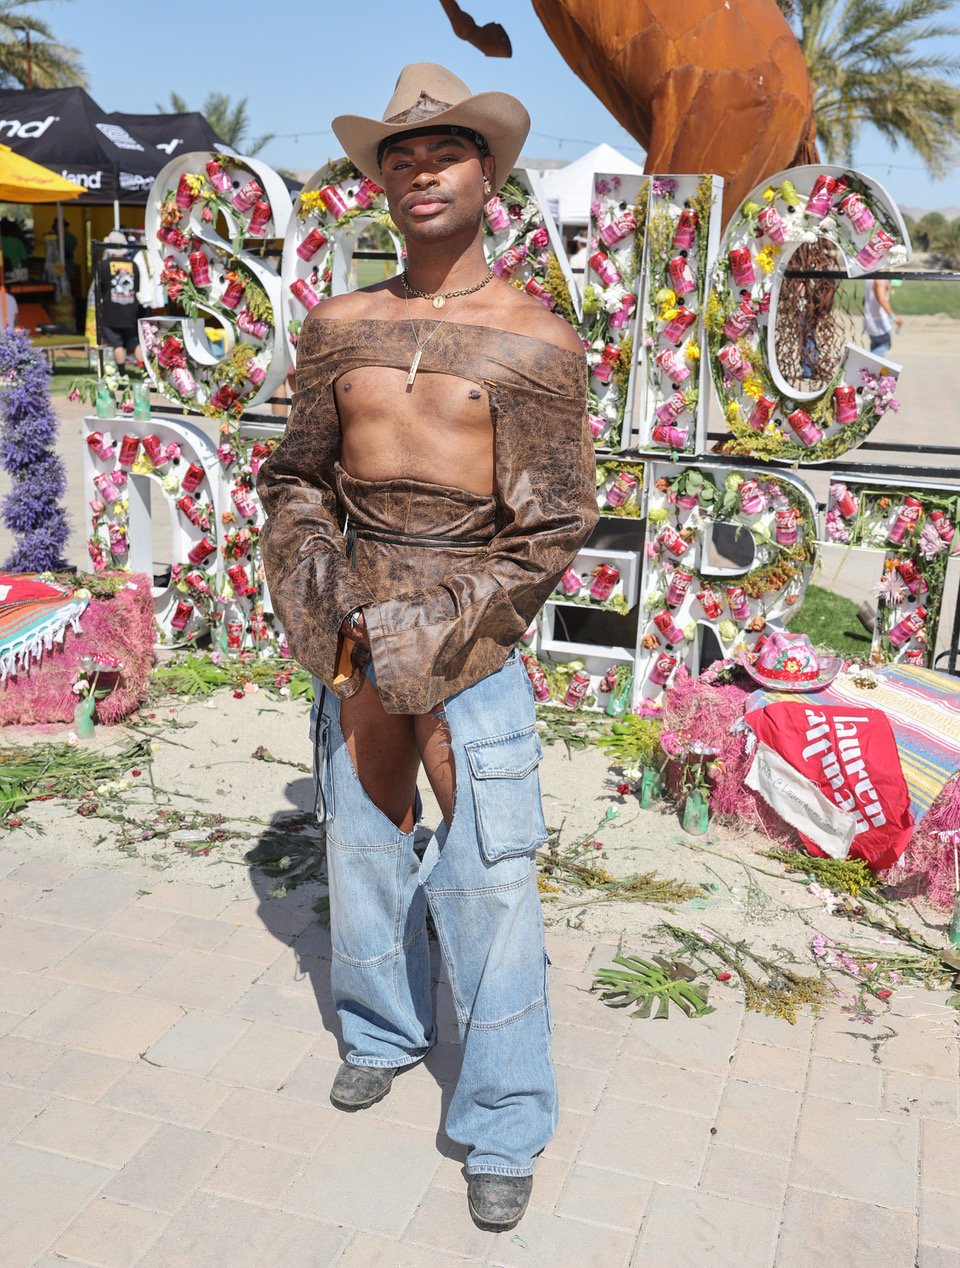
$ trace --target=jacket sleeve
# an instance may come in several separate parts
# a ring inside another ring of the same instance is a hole
[[[432,587],[363,606],[379,689],[388,710],[402,706],[404,673],[418,663],[436,678],[449,666],[453,678],[469,647],[484,639],[508,650],[516,644],[557,584],[559,578],[589,536],[597,520],[594,449],[586,418],[586,368],[582,359],[575,362],[576,373],[563,392],[490,390],[495,422],[495,474],[500,523],[482,561]]]
[[[311,375],[304,389],[296,393],[283,441],[259,470],[256,487],[268,518],[260,537],[264,567],[273,605],[295,658],[329,686],[333,685],[340,624],[349,611],[372,602],[373,597],[348,560],[337,515],[337,501],[332,472],[340,451],[340,428],[330,375]],[[308,362],[322,354],[319,341],[329,337],[330,323],[310,323],[308,318],[302,327],[298,361]],[[339,693],[349,695],[361,684],[357,673]]]

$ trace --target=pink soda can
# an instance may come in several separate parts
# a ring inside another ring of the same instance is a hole
[[[921,666],[925,665],[926,659],[925,651],[921,648],[911,648],[906,651],[903,656],[903,663]]]
[[[767,508],[766,500],[757,481],[752,479],[746,479],[739,487],[738,493],[743,513],[749,515],[755,515],[764,512]]]
[[[678,662],[676,657],[667,652],[661,652],[655,659],[650,672],[650,681],[656,685],[666,687],[672,678]]]
[[[215,190],[222,195],[232,189],[232,181],[229,175],[221,166],[220,161],[211,158],[205,165],[208,176]]]
[[[722,605],[720,599],[710,587],[706,587],[704,591],[700,592],[696,596],[705,614],[709,619],[714,620],[719,619],[722,613]]]
[[[236,191],[232,199],[232,203],[235,209],[241,212],[248,212],[260,200],[264,192],[257,180],[253,179]]]
[[[187,587],[199,594],[210,594],[209,584],[201,571],[195,569],[187,572],[184,579]]]
[[[227,574],[234,589],[238,596],[246,595],[250,589],[249,578],[245,566],[240,563],[235,563],[227,569]]]
[[[797,515],[793,507],[775,510],[775,539],[777,544],[785,547],[797,544],[800,535]]]
[[[565,707],[571,711],[578,710],[589,693],[590,685],[590,676],[584,671],[576,671],[572,676],[566,690],[564,701]]]
[[[551,694],[549,684],[543,669],[531,656],[526,663],[526,668],[536,702],[542,703],[550,699]]]
[[[888,539],[895,544],[901,544],[908,532],[918,523],[923,504],[918,500],[908,496],[898,510],[896,516],[888,534]]]
[[[915,610],[904,617],[888,631],[888,638],[894,646],[901,647],[916,635],[925,625],[927,614],[923,606],[918,605]]]
[[[335,185],[329,184],[319,190],[320,199],[328,211],[335,219],[339,219],[348,209],[348,204],[339,189]]]
[[[250,236],[264,236],[268,224],[273,214],[269,202],[262,200],[258,200],[253,207],[250,219],[247,226],[247,231]]]
[[[121,442],[118,457],[118,461],[121,466],[127,467],[132,466],[136,459],[140,443],[139,437],[128,434],[125,434]]]
[[[608,420],[595,416],[588,416],[588,420],[592,436],[594,440],[598,440],[606,429],[608,425]]]
[[[666,608],[653,617],[653,623],[669,644],[677,644],[683,641],[683,631],[676,623],[671,612]]]
[[[683,358],[677,351],[666,349],[656,354],[655,360],[657,364],[674,384],[681,384],[690,374],[690,370]]]
[[[668,606],[677,607],[681,605],[695,575],[691,571],[675,568],[672,574],[665,597],[665,601]]]
[[[747,419],[748,424],[753,430],[761,431],[767,426],[774,412],[776,405],[775,401],[762,396],[756,399],[753,409]]]
[[[830,491],[837,509],[844,519],[850,520],[858,513],[859,504],[857,499],[846,485],[838,483],[831,487]]]
[[[568,596],[576,595],[582,589],[583,583],[581,578],[570,565],[562,575],[559,584],[561,590]]]
[[[305,279],[296,279],[290,286],[290,291],[301,304],[308,311],[321,302],[320,298]]]
[[[189,622],[195,610],[193,605],[189,602],[185,600],[179,600],[171,618],[171,627],[178,631],[183,630]]]
[[[806,214],[823,218],[829,211],[833,195],[837,192],[838,184],[837,179],[825,174],[820,174],[816,179],[807,202],[805,210]]]
[[[681,343],[686,333],[696,320],[696,314],[686,307],[681,307],[674,318],[670,320],[661,332],[661,336],[668,342],[676,346]]]
[[[636,230],[636,222],[631,210],[626,210],[600,230],[599,237],[606,247],[614,246]]]
[[[189,398],[195,396],[198,390],[196,382],[191,374],[183,367],[176,367],[171,372],[171,380],[175,389],[180,396]]]
[[[143,437],[141,442],[146,455],[154,466],[162,465],[166,460],[165,453],[163,445],[158,436],[152,433]]]
[[[875,218],[867,205],[859,194],[852,192],[840,201],[840,210],[848,216],[855,231],[859,233],[866,233],[875,225]]]
[[[600,362],[593,368],[592,373],[596,378],[603,382],[609,382],[612,377],[613,371],[620,358],[620,351],[616,344],[607,343],[603,349]]]
[[[608,505],[615,507],[622,506],[634,496],[638,484],[637,477],[632,473],[625,471],[619,471],[606,493],[606,501]]]
[[[689,293],[695,289],[695,281],[686,259],[681,255],[677,255],[669,261],[667,269],[673,291],[679,296]]]
[[[230,309],[235,309],[244,295],[244,287],[237,279],[231,280],[221,296],[220,304]]]
[[[752,370],[752,365],[744,359],[737,345],[733,343],[728,343],[718,351],[717,356],[726,373],[739,381],[745,380]]]
[[[834,411],[835,419],[838,424],[848,424],[856,421],[858,417],[856,390],[852,385],[841,385],[834,389],[833,394]]]
[[[675,392],[655,408],[655,413],[659,422],[665,424],[672,424],[687,408],[686,400],[682,392]]]
[[[627,326],[632,318],[636,304],[635,296],[627,295],[623,300],[619,309],[609,317],[609,327],[612,329],[622,329]]]
[[[120,496],[120,487],[111,478],[111,474],[119,474],[117,473],[102,473],[94,477],[94,484],[100,493],[104,502],[109,503],[116,502]]]
[[[521,245],[508,247],[498,258],[491,267],[495,275],[505,278],[510,278],[523,264],[527,254],[526,248]]]
[[[187,556],[188,560],[192,565],[199,566],[207,558],[216,551],[216,546],[208,537],[204,536],[190,549]]]
[[[684,207],[680,214],[674,234],[672,246],[677,250],[690,250],[694,246],[695,232],[698,222],[697,213]]]
[[[250,629],[254,642],[265,642],[268,637],[268,630],[265,618],[262,612],[252,612],[250,619]]]
[[[385,190],[369,178],[363,177],[353,199],[356,205],[364,209],[369,209],[375,201]]]
[[[855,258],[857,263],[868,269],[878,262],[891,250],[895,241],[894,237],[885,231],[878,228],[857,254]]]
[[[954,526],[944,512],[938,510],[934,510],[929,513],[928,518],[933,525],[940,538],[949,545],[953,541],[956,531]]]
[[[108,527],[108,533],[111,553],[116,556],[125,554],[128,548],[127,533],[121,524],[111,523]]]
[[[927,591],[927,586],[922,574],[912,559],[904,559],[897,562],[896,569],[912,595],[916,597],[923,591]]]
[[[114,453],[113,446],[106,441],[103,434],[99,431],[94,431],[89,434],[86,439],[88,446],[93,454],[102,460],[106,460],[112,458]]]
[[[748,288],[756,282],[756,274],[751,253],[748,247],[735,248],[728,253],[728,257],[733,281],[738,288]]]
[[[188,467],[181,480],[181,491],[191,494],[195,493],[203,480],[204,474],[202,467],[195,463],[191,463]]]
[[[556,301],[549,291],[538,279],[531,277],[525,282],[524,287],[525,292],[537,299],[547,308],[551,310],[555,307]]]
[[[757,216],[757,220],[760,227],[775,244],[780,245],[784,243],[786,234],[786,224],[777,209],[771,204],[761,209]]]
[[[247,370],[247,376],[249,380],[255,387],[259,387],[266,378],[266,370],[260,365],[255,362],[249,362]]]
[[[689,543],[673,526],[667,525],[656,538],[657,543],[665,550],[678,558],[683,556],[689,548]]]
[[[177,505],[180,510],[188,521],[196,527],[201,527],[203,522],[206,517],[194,498],[188,494],[183,494],[177,501]]]
[[[735,341],[747,333],[756,323],[756,311],[749,299],[744,299],[727,319],[723,327],[723,333],[730,339]]]
[[[595,571],[589,590],[590,597],[600,602],[604,602],[609,599],[620,577],[620,570],[610,564],[601,564]]]
[[[244,623],[240,620],[232,620],[226,622],[226,641],[228,650],[238,650],[242,647],[244,630]]]
[[[699,494],[695,492],[685,492],[677,496],[677,506],[683,509],[689,510],[699,505]]]
[[[231,491],[231,496],[238,513],[246,519],[254,519],[257,514],[257,507],[251,498],[249,489],[241,485],[236,485]]]
[[[197,200],[197,196],[190,187],[187,175],[185,173],[180,176],[175,196],[175,205],[183,210],[189,210]]]
[[[204,252],[198,249],[189,254],[189,265],[194,286],[205,287],[210,285],[211,281],[208,258]]]
[[[502,232],[510,228],[510,219],[506,209],[499,197],[496,195],[484,204],[484,216],[488,226],[493,233]]]
[[[787,422],[803,445],[809,447],[815,445],[823,438],[823,434],[806,411],[799,408],[787,416]]]
[[[599,250],[589,257],[589,266],[597,275],[606,287],[618,284],[621,280],[621,276],[616,267],[605,252]]]
[[[730,584],[726,589],[727,602],[733,617],[737,620],[747,620],[750,615],[750,606],[746,593],[742,587]]]
[[[243,309],[238,316],[237,323],[238,329],[247,333],[258,339],[263,340],[266,336],[270,328],[267,322],[256,318],[248,309]]]
[[[329,240],[318,228],[314,227],[296,248],[296,254],[305,261],[309,262]]]
[[[686,448],[689,435],[689,429],[676,427],[675,425],[658,423],[652,428],[651,439],[654,444],[662,445],[678,451]]]

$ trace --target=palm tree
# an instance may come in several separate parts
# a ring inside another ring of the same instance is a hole
[[[951,0],[795,0],[792,20],[806,59],[813,85],[817,139],[828,160],[848,164],[863,123],[872,124],[894,148],[903,143],[919,154],[932,177],[942,176],[957,159],[956,137],[960,111],[960,89],[951,82],[960,72],[960,55],[931,48],[930,41],[956,39],[960,29],[942,18],[952,7]]]
[[[0,0],[0,87],[18,87],[51,88],[74,85],[87,86],[79,52],[58,42],[47,24],[32,13],[37,0]]]
[[[264,148],[275,136],[272,132],[250,140],[246,139],[250,124],[247,107],[248,98],[244,97],[234,104],[228,94],[211,92],[206,97],[200,111],[221,140],[241,154],[251,157]],[[186,113],[191,109],[183,98],[176,92],[171,92],[168,106],[157,102],[157,109],[162,113]]]

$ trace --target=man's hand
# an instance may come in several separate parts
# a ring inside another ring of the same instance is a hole
[[[346,616],[342,622],[340,628],[342,634],[355,642],[369,646],[369,637],[362,609],[357,608]]]

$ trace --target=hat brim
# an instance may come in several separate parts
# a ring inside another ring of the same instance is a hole
[[[459,125],[480,133],[486,140],[495,164],[494,179],[499,190],[515,166],[530,128],[530,117],[521,102],[508,94],[496,92],[479,93],[435,115],[400,124],[353,115],[338,116],[330,124],[346,154],[362,173],[373,181],[380,183],[380,169],[377,162],[377,153],[380,142],[389,137],[436,124],[439,132],[448,126]]]
[[[840,670],[842,662],[839,656],[822,661],[816,678],[800,682],[789,682],[767,676],[759,666],[754,663],[749,653],[739,652],[736,659],[738,663],[760,687],[766,690],[787,693],[803,693],[819,691],[829,685],[836,677]]]

